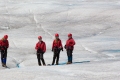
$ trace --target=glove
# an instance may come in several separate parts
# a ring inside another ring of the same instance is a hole
[[[46,52],[41,53],[44,54]]]
[[[62,50],[63,52],[63,48],[57,48],[61,51]]]
[[[51,51],[53,52],[53,48]]]
[[[63,52],[63,47],[62,50]]]
[[[41,51],[41,49],[39,49],[38,48],[37,53],[40,53]]]
[[[64,47],[66,50],[66,45]]]
[[[63,48],[60,49],[63,51]]]

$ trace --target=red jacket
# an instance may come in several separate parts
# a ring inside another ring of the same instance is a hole
[[[44,52],[46,52],[46,46],[45,42],[42,41],[37,43],[35,48],[36,50],[40,49]]]
[[[61,48],[63,48],[62,43],[62,41],[60,39],[56,40],[56,38],[53,42],[52,47],[52,49],[56,47]]]
[[[67,40],[66,43],[66,49],[74,49],[75,42],[73,38],[71,38]]]
[[[3,47],[4,47],[8,48],[9,46],[9,41],[7,40],[4,41],[2,38],[0,41],[0,46]],[[2,49],[3,49],[3,48],[2,47]]]

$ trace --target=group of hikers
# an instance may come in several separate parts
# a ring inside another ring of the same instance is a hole
[[[63,51],[63,48],[61,38],[60,40],[59,35],[57,32],[55,35],[55,40],[54,38],[52,46],[53,58],[52,65],[54,65],[56,61],[56,65],[59,65],[59,61],[60,51]],[[40,40],[36,43],[35,50],[36,48],[36,53],[38,61],[38,65],[41,66],[42,66],[43,63],[43,66],[46,66],[46,64],[43,56],[46,51],[46,43],[42,40],[42,36],[38,36],[38,40]],[[8,35],[4,35],[4,37],[0,40],[0,44],[1,56],[1,63],[3,67],[8,67],[6,66],[7,56],[7,50],[9,46]],[[66,50],[68,58],[68,62],[65,64],[71,64],[72,62],[72,55],[74,48],[75,42],[73,38],[72,39],[72,35],[70,32],[68,35],[68,41],[67,39],[66,43],[64,47]],[[41,63],[42,60],[42,65]]]

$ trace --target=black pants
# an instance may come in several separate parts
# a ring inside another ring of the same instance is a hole
[[[6,65],[7,57],[7,49],[3,50],[1,50],[1,63]]]
[[[43,53],[37,53],[38,65],[41,66],[41,60],[44,66],[45,64],[46,66],[45,61],[43,57]]]
[[[71,49],[67,49],[67,50],[68,62],[71,62],[72,64],[72,56],[73,50]]]
[[[60,53],[60,50],[58,49],[54,49],[53,60],[52,65],[54,65],[56,59],[56,65],[60,64],[59,63],[59,59],[60,55],[59,57]]]

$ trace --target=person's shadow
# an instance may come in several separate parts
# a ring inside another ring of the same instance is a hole
[[[72,62],[72,64],[76,64],[85,63],[89,63],[91,61],[81,61],[79,62]],[[59,65],[65,65],[67,63],[59,63]]]

